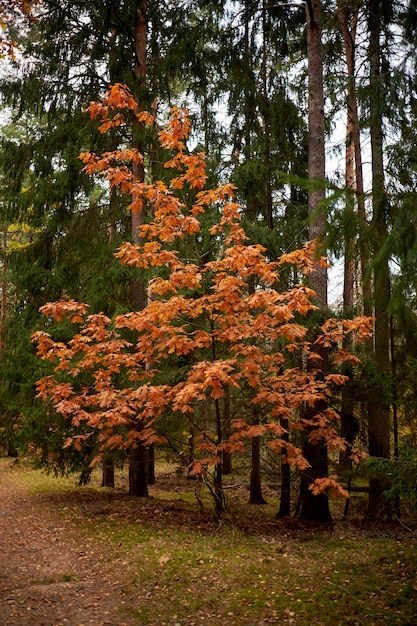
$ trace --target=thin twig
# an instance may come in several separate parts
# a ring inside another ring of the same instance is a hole
[[[405,525],[399,517],[395,514],[394,516],[397,521],[408,531],[410,532],[413,537],[417,534],[412,530],[412,529]]]
[[[328,581],[329,584],[345,592],[351,596],[353,599],[354,597],[351,593],[346,587],[339,585],[336,584],[331,582],[332,581]]]
[[[268,9],[286,7],[291,7],[303,9],[307,6],[307,1],[301,0],[301,3],[295,2],[285,2],[272,4],[255,8],[252,12],[237,25],[233,26],[233,22],[243,13],[247,11],[246,7],[240,11],[235,15],[227,29],[228,31],[237,29],[242,26],[246,23],[257,13]]]

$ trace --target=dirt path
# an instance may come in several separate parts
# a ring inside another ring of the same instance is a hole
[[[54,500],[30,493],[30,486],[18,479],[17,469],[13,472],[11,460],[0,465],[0,626],[119,626],[137,623],[123,616],[124,600],[120,582],[112,578],[109,563],[113,558],[82,533],[77,532],[77,527],[70,515],[62,515],[63,500],[59,501],[54,505]]]

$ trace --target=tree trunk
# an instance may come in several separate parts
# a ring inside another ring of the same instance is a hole
[[[268,12],[267,10],[268,0],[263,0],[262,15],[262,34],[263,38],[262,49],[262,65],[261,69],[262,85],[262,114],[264,125],[264,139],[265,143],[264,158],[264,164],[266,175],[266,183],[265,187],[266,197],[266,215],[268,227],[272,231],[274,227],[273,202],[273,193],[271,175],[272,170],[271,165],[271,107],[269,97],[268,86],[267,82],[268,54],[269,50],[267,32],[270,26],[268,22]]]
[[[108,487],[115,488],[115,468],[113,459],[109,458],[105,458],[103,461],[102,470],[102,478],[101,487]]]
[[[138,0],[136,7],[135,45],[135,63],[134,67],[135,85],[134,91],[135,97],[140,106],[143,106],[144,96],[146,92],[147,55],[147,22],[146,18],[147,0]],[[129,495],[148,497],[148,477],[147,452],[146,447],[141,445],[139,440],[136,448],[132,449],[129,456]],[[142,241],[139,229],[144,223],[145,213],[143,204],[140,200],[135,206],[136,196],[141,196],[140,189],[132,194],[131,227],[131,236],[133,243],[140,245]],[[146,306],[146,290],[143,275],[138,273],[130,279],[130,295],[132,308],[139,311]],[[144,124],[135,122],[133,128],[133,147],[138,149],[140,153],[145,154]],[[132,170],[134,180],[139,186],[144,183],[145,177],[144,163],[133,163]],[[141,431],[140,418],[136,428]]]
[[[368,424],[369,452],[371,456],[390,458],[390,401],[386,391],[390,370],[389,344],[390,340],[388,308],[390,293],[388,258],[380,253],[387,236],[386,206],[383,159],[382,103],[383,93],[381,86],[381,61],[380,40],[382,13],[381,0],[370,0],[368,22],[369,40],[370,78],[370,125],[372,168],[372,196],[373,210],[372,223],[374,239],[374,254],[379,254],[379,257],[373,268],[374,284],[374,313],[375,321],[374,344],[374,356],[377,384],[371,384],[368,406]],[[386,485],[383,477],[371,477],[369,488],[369,512],[372,517],[378,517],[386,508],[383,498],[383,491]]]
[[[1,273],[2,275],[2,281],[1,286],[2,292],[1,303],[0,326],[0,357],[3,351],[5,338],[5,333],[7,314],[7,257],[8,239],[7,228],[5,224],[2,238],[3,240],[3,257]]]
[[[18,451],[12,438],[8,438],[10,439],[7,439],[7,456],[10,458],[17,458],[18,456]]]
[[[347,103],[345,176],[346,190],[345,222],[347,226],[345,234],[343,303],[344,317],[351,315],[354,307],[354,277],[356,240],[355,217],[355,195],[363,204],[363,188],[362,171],[355,77],[356,32],[359,9],[359,3],[349,8],[345,0],[338,0],[338,24],[344,40],[344,46],[347,71]],[[346,451],[340,453],[340,464],[342,471],[349,473],[352,467],[350,456],[351,447],[358,432],[358,423],[354,415],[353,384],[353,368],[347,364],[343,369],[343,373],[349,376],[348,382],[343,386],[341,394],[341,434],[348,444]],[[343,342],[346,349],[353,350],[352,340],[350,336]]]
[[[148,485],[154,485],[156,481],[155,472],[155,448],[154,444],[150,444],[146,449],[148,463],[147,470],[147,477]]]
[[[320,203],[325,200],[326,194],[324,185],[325,173],[325,130],[324,107],[323,74],[323,62],[321,14],[321,0],[314,0],[306,6],[307,24],[308,89],[308,130],[309,134],[308,157],[308,178],[323,181],[323,186],[317,189],[310,189],[308,197],[308,210],[310,222],[309,229],[309,239],[321,241],[326,233],[326,216],[324,210],[320,210]],[[313,288],[315,289],[317,302],[322,309],[327,308],[327,267],[317,267],[312,275]]]
[[[146,12],[147,4],[146,0],[139,0],[136,12],[135,47],[135,65],[134,69],[135,79],[135,98],[142,109],[146,90],[146,54],[147,32]],[[140,189],[132,193],[131,228],[132,242],[139,245],[143,244],[139,228],[145,223],[145,212]],[[131,304],[135,310],[142,310],[146,305],[146,294],[145,283],[142,275],[138,274],[131,279]],[[133,125],[133,147],[138,149],[141,154],[145,154],[145,128],[142,122],[135,121]],[[134,181],[139,186],[145,182],[144,162],[133,162],[132,171]],[[137,206],[134,202],[139,199]]]
[[[283,448],[281,455],[281,486],[280,507],[277,516],[278,518],[285,517],[289,517],[291,513],[291,469],[287,459],[287,451]],[[282,439],[285,441],[289,441],[289,434],[288,430],[289,426],[289,420],[285,418],[281,418],[280,423],[281,427],[286,431],[282,435]]]
[[[225,395],[223,401],[223,426],[225,435],[228,439],[231,433],[231,394],[230,385],[225,386]],[[223,475],[229,475],[233,472],[232,459],[232,454],[227,451],[223,451]]]
[[[306,5],[307,28],[308,86],[308,122],[309,126],[308,171],[309,179],[316,179],[323,180],[323,187],[309,190],[308,207],[310,222],[309,237],[319,241],[324,238],[326,231],[326,216],[320,209],[320,204],[325,198],[324,180],[325,176],[325,131],[324,108],[322,30],[321,1],[313,0]],[[327,446],[323,443],[312,444],[309,439],[309,432],[304,433],[303,454],[311,466],[302,473],[300,492],[301,503],[300,518],[321,522],[331,521],[331,517],[327,494],[323,493],[318,496],[314,496],[310,488],[315,479],[328,477],[328,471]],[[321,310],[327,310],[327,268],[318,266],[311,276],[311,281],[316,294],[316,299]],[[327,354],[323,351],[320,368],[324,374],[327,369]],[[322,402],[313,408],[313,412],[319,412],[323,410]]]
[[[145,446],[139,445],[135,448],[131,448],[129,455],[129,496],[144,497],[148,497],[149,494],[148,489],[148,479],[147,470],[148,464],[147,451]]]
[[[339,0],[339,26],[343,34],[345,45],[345,52],[348,75],[348,145],[353,143],[354,161],[354,173],[349,175],[355,177],[349,181],[354,185],[356,192],[358,219],[358,238],[360,262],[360,268],[362,283],[363,313],[367,316],[372,316],[372,301],[371,284],[368,276],[370,252],[367,234],[368,228],[364,195],[363,168],[356,83],[356,30],[360,5],[359,3],[352,8],[353,12],[349,23],[348,11],[350,3],[346,0]],[[369,345],[372,351],[372,339]]]
[[[303,447],[303,453],[305,457],[309,462],[311,467],[304,471],[301,477],[300,496],[300,518],[317,522],[323,523],[332,521],[327,494],[324,492],[318,495],[312,495],[310,488],[315,479],[328,476],[328,454],[327,447],[323,442],[322,444],[312,443],[306,438]],[[326,408],[325,402],[316,404],[315,411]]]
[[[223,455],[221,451],[218,451],[218,457],[217,462],[214,468],[213,489],[213,493],[216,519],[220,519],[225,509],[225,500],[223,488]],[[223,440],[223,435],[222,420],[219,400],[215,400],[216,426],[217,443],[221,444]],[[212,357],[215,357],[214,353]]]
[[[250,486],[250,491],[249,504],[266,504],[266,500],[264,498],[262,493],[261,474],[261,441],[260,437],[253,437],[251,441],[251,463]],[[255,417],[253,422],[255,425],[259,424],[259,420]]]

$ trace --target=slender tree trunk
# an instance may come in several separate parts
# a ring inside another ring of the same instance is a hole
[[[285,517],[289,517],[291,514],[291,469],[287,459],[287,452],[284,447],[281,454],[281,486],[280,507],[277,516],[278,518]],[[286,431],[282,435],[282,439],[285,441],[289,441],[289,420],[285,418],[281,418],[280,423],[281,427]]]
[[[266,504],[266,500],[264,498],[262,493],[261,470],[261,441],[260,437],[253,437],[251,440],[251,463],[250,486],[250,491],[249,504]],[[252,424],[256,426],[259,425],[259,418],[255,410],[254,411]]]
[[[361,1],[359,0],[352,4],[349,0],[338,0],[338,23],[344,39],[348,78],[348,118],[347,145],[353,145],[354,171],[347,174],[347,187],[351,181],[356,191],[359,230],[358,235],[360,266],[362,281],[363,310],[364,315],[372,316],[372,301],[371,286],[368,274],[370,253],[367,233],[368,229],[364,196],[363,167],[358,108],[357,98],[355,58],[356,54],[356,41],[357,23]],[[352,159],[351,154],[348,159]],[[370,344],[372,350],[372,340]]]
[[[267,504],[262,494],[261,465],[261,437],[253,437],[251,441],[251,468],[249,490],[250,488],[249,504]],[[259,415],[256,409],[254,409],[252,415],[252,424],[257,427],[260,423]],[[254,294],[255,291],[255,286],[252,280],[249,286],[249,291]]]
[[[365,208],[362,157],[357,98],[355,61],[356,53],[356,40],[357,24],[361,0],[352,3],[347,0],[338,0],[338,22],[344,41],[348,80],[347,152],[346,159],[346,188],[355,190],[355,199],[357,204],[358,230],[359,262],[361,277],[363,310],[364,316],[372,316],[372,302],[371,283],[369,273],[369,264],[370,254],[367,217]],[[341,424],[341,433],[348,443],[352,444],[358,432],[359,424],[354,415],[352,368],[348,365],[348,370],[343,373],[349,374],[349,381],[342,391]],[[345,311],[353,306],[353,301],[349,293],[350,286],[352,282],[351,268],[347,268],[345,275],[344,302]],[[341,453],[340,462],[342,469],[349,472],[352,466],[348,449],[346,453]],[[373,354],[373,339],[366,340],[365,350],[366,354]],[[350,502],[347,499],[344,512],[344,518],[346,519]],[[352,479],[348,476],[348,489]],[[353,159],[353,171],[349,168]],[[350,349],[352,345],[345,345]]]
[[[355,146],[353,138],[355,130],[355,116],[354,112],[356,108],[355,65],[356,27],[358,16],[358,7],[354,7],[354,12],[349,25],[346,7],[346,0],[339,0],[338,9],[339,26],[344,38],[345,55],[347,68],[347,108],[345,173],[346,189],[345,222],[347,226],[345,235],[344,266],[344,279],[343,300],[344,310],[351,313],[354,302],[354,271],[355,249],[354,208],[354,194],[356,186],[355,163]]]
[[[1,288],[2,292],[1,299],[0,324],[0,359],[3,353],[5,342],[5,336],[7,316],[8,299],[7,298],[7,287],[8,283],[7,276],[7,260],[8,234],[7,227],[5,224],[2,235],[3,253],[3,259],[1,269]],[[16,449],[12,417],[8,417],[8,424],[5,430],[5,435],[7,446],[7,456],[11,458],[18,458],[18,449]]]
[[[112,458],[106,458],[103,460],[102,473],[102,478],[101,487],[108,487],[115,488],[115,469],[114,462]]]
[[[308,172],[310,179],[325,180],[325,131],[324,108],[323,73],[322,27],[322,9],[320,0],[312,0],[306,4],[307,30],[308,86],[308,121],[309,127]],[[327,494],[323,492],[318,496],[313,495],[310,487],[316,478],[324,478],[328,476],[328,466],[327,447],[325,442],[312,443],[309,439],[309,433],[305,432],[303,447],[303,455],[311,466],[302,473],[300,491],[301,505],[300,518],[321,522],[331,521],[331,517]],[[325,198],[325,186],[309,191],[308,206],[310,221],[310,228],[309,233],[310,239],[322,240],[326,232],[326,216],[320,209],[320,204]],[[319,307],[324,311],[327,307],[327,268],[319,267],[312,274],[311,279]],[[327,352],[322,350],[320,369],[324,375],[327,370]],[[313,414],[324,409],[323,403],[317,403],[313,410]]]
[[[129,454],[129,495],[139,497],[148,497],[148,476],[147,467],[148,461],[146,447],[142,445],[139,445],[135,448],[131,448]]]
[[[7,313],[7,251],[8,243],[7,228],[5,224],[2,236],[3,242],[3,259],[1,272],[2,276],[1,287],[2,291],[1,306],[0,335],[0,357],[2,353],[4,346],[4,339],[6,323]]]
[[[308,131],[309,135],[308,156],[308,173],[309,179],[323,180],[323,186],[309,191],[308,200],[308,211],[310,220],[309,233],[309,238],[321,241],[326,233],[326,216],[324,210],[320,210],[320,203],[325,200],[326,194],[324,186],[325,172],[325,129],[324,106],[323,68],[321,0],[313,0],[306,6],[307,24],[308,89]],[[321,309],[327,309],[327,295],[328,279],[326,267],[317,267],[312,275],[312,281],[316,294],[316,299]]]
[[[225,395],[223,401],[223,420],[225,436],[229,437],[231,433],[231,392],[230,385],[227,385],[225,389]],[[223,454],[223,475],[230,475],[233,469],[232,464],[232,453],[225,451]]]
[[[379,254],[387,236],[386,206],[383,160],[382,102],[383,94],[381,83],[381,59],[380,42],[382,15],[382,0],[370,0],[368,10],[370,77],[370,124],[372,167],[372,193],[373,211],[372,224],[374,239],[374,253],[381,256],[373,266],[374,286],[374,311],[375,321],[374,344],[374,361],[379,384],[371,386],[368,402],[368,424],[369,452],[371,456],[390,458],[390,401],[386,391],[390,368],[389,344],[390,340],[388,308],[390,296],[390,292],[388,258]],[[369,483],[369,514],[376,518],[386,507],[383,500],[384,481],[383,477],[372,477]]]
[[[346,133],[346,167],[345,171],[346,189],[345,224],[347,225],[345,235],[343,305],[344,317],[352,314],[354,303],[354,274],[356,250],[355,207],[355,190],[357,190],[357,178],[362,182],[361,172],[358,177],[356,169],[362,170],[361,164],[356,161],[356,149],[355,135],[359,135],[356,92],[355,75],[356,32],[359,9],[359,3],[348,6],[346,0],[338,0],[338,18],[339,28],[343,36],[347,73],[347,110]],[[346,451],[340,453],[340,466],[344,472],[349,472],[353,466],[350,457],[350,450],[357,433],[357,421],[354,415],[353,386],[353,371],[351,365],[346,365],[343,372],[350,377],[342,389],[341,398],[341,434],[348,444]],[[352,350],[353,346],[350,335],[344,342],[344,348]],[[364,193],[362,188],[360,196]]]
[[[342,29],[345,40],[346,58],[348,70],[348,120],[351,137],[349,139],[353,145],[354,151],[354,172],[358,218],[358,236],[360,269],[362,284],[363,314],[372,317],[372,300],[371,283],[368,275],[370,254],[368,235],[368,226],[364,195],[363,166],[357,98],[355,60],[355,43],[357,14],[355,9],[350,30],[346,23]],[[368,345],[372,351],[372,339]]]
[[[155,448],[154,444],[150,444],[150,445],[146,447],[147,457],[147,477],[148,485],[154,485],[156,481],[155,470]]]
[[[253,52],[251,43],[250,30],[250,18],[253,7],[253,3],[249,0],[245,0],[243,53],[241,65],[244,76],[244,139],[243,154],[249,177],[249,181],[245,185],[246,217],[251,221],[256,222],[257,218],[257,212],[259,208],[258,195],[258,186],[251,171],[251,164],[253,157],[252,132],[254,117],[257,115],[256,110],[253,80],[253,61],[252,56]]]
[[[134,68],[135,80],[135,96],[141,107],[143,106],[143,101],[146,90],[146,67],[147,23],[146,16],[147,4],[146,0],[138,0],[136,7],[135,48],[135,64]],[[136,448],[131,448],[129,456],[129,494],[133,496],[148,497],[148,457],[146,448],[139,441]],[[141,310],[146,306],[146,290],[143,275],[135,275],[130,282],[131,304],[134,309]],[[144,223],[144,206],[140,201],[136,208],[132,208],[131,215],[131,235],[133,243],[140,245],[142,242],[139,229]],[[143,124],[136,122],[133,128],[133,147],[137,148],[144,155],[145,149]],[[145,177],[144,162],[133,163],[133,174],[134,180],[139,186],[144,183]],[[136,193],[140,194],[140,190],[132,194],[132,205],[135,205]],[[139,423],[137,429],[141,428]]]
[[[187,479],[195,480],[196,476],[190,474],[193,464],[195,460],[195,448],[194,441],[195,443],[196,431],[192,425],[190,428],[190,435],[187,442],[187,450],[186,448],[187,456]]]
[[[268,89],[268,55],[269,51],[267,31],[268,31],[268,13],[267,8],[268,0],[263,0],[262,21],[263,42],[262,47],[262,67],[261,71],[262,83],[262,98],[263,102],[262,111],[264,126],[264,140],[265,144],[264,151],[264,165],[266,173],[266,213],[268,228],[273,231],[274,226],[273,203],[273,193],[271,175],[271,147],[270,143],[271,133],[271,108]]]
[[[391,371],[393,382],[393,434],[394,454],[394,458],[397,462],[400,457],[399,443],[398,416],[398,412],[397,408],[398,404],[397,377],[395,341],[395,331],[393,318],[391,315],[390,320],[390,337],[391,359]],[[399,519],[401,514],[400,505],[400,496],[396,493],[395,500],[395,516]]]
[[[215,515],[217,519],[220,519],[225,509],[225,501],[223,487],[223,452],[217,451],[218,459],[215,465],[214,470],[213,492],[215,509]],[[217,443],[221,444],[223,440],[223,431],[220,404],[219,400],[215,400],[216,426]]]

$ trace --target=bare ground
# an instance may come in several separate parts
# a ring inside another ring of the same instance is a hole
[[[135,623],[117,614],[117,610],[124,602],[119,583],[111,574],[109,563],[111,555],[101,548],[83,533],[77,532],[76,520],[72,521],[70,516],[59,515],[64,503],[55,497],[30,494],[30,486],[18,479],[18,470],[11,471],[11,462],[0,464],[0,491],[1,495],[0,518],[0,626],[77,626],[108,625],[121,626]]]

